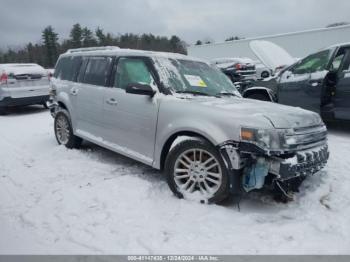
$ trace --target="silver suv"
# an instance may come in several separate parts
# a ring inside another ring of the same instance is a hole
[[[6,113],[9,107],[22,106],[37,104],[41,104],[45,106],[47,101],[49,98],[49,72],[42,67],[36,64],[29,64],[23,63],[21,64],[0,64],[0,115]]]
[[[242,98],[229,79],[219,69],[210,66],[207,62],[177,54],[121,49],[114,47],[69,50],[60,56],[52,82],[51,113],[55,119],[54,128],[57,141],[69,148],[79,147],[83,139],[129,157],[160,170],[164,170],[170,189],[179,197],[204,202],[212,202],[217,203],[225,199],[230,193],[236,194],[266,187],[271,188],[286,199],[290,199],[305,177],[318,171],[326,164],[329,155],[327,145],[327,130],[318,114],[298,108]]]

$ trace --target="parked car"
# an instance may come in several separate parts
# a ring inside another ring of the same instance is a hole
[[[274,76],[274,74],[273,70],[264,65],[262,62],[258,61],[253,61],[255,65],[257,78],[260,79],[264,79],[268,78],[272,76]]]
[[[270,98],[275,97],[274,101],[286,105],[301,107],[319,113],[325,121],[343,120],[350,120],[350,43],[344,43],[331,46],[310,55],[287,67],[281,71],[276,79],[275,88],[269,88],[255,87],[247,89],[243,95],[245,97],[268,101],[273,100]]]
[[[71,49],[60,56],[51,82],[52,94],[50,107],[54,120],[54,129],[57,142],[69,148],[78,148],[84,139],[153,167],[164,171],[169,187],[177,197],[217,203],[225,199],[230,193],[236,194],[262,188],[264,186],[278,190],[278,194],[290,197],[290,192],[295,191],[306,176],[316,173],[326,164],[328,158],[327,137],[327,130],[318,114],[306,110],[242,98],[230,80],[218,69],[201,60],[178,54],[120,49],[116,47]]]
[[[256,70],[254,61],[248,58],[232,58],[219,58],[211,60],[211,64],[216,66],[221,69],[221,71],[227,75],[231,81],[235,84],[243,91],[247,87],[249,87],[251,83],[257,79]]]
[[[40,66],[36,64],[0,64],[0,114],[5,114],[7,108],[11,107],[38,104],[46,105],[45,104],[49,97],[49,79],[48,72]]]

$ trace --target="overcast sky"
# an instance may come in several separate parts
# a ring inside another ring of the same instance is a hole
[[[89,0],[1,0],[0,13],[0,47],[14,46],[20,46],[30,41],[35,43],[41,41],[41,30],[48,25],[52,25],[58,34],[61,40],[68,37],[70,28],[75,22],[93,29],[98,26],[114,34],[130,32],[135,33],[150,33],[169,36],[175,34],[179,36],[188,43],[192,44],[195,40],[209,37],[219,43],[229,36],[237,36],[246,37],[289,32],[323,27],[331,23],[342,21],[350,21],[350,0],[344,0],[214,0]]]

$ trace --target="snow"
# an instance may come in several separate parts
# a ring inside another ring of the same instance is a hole
[[[341,254],[350,254],[350,197],[349,193],[350,181],[350,158],[346,157],[350,152],[350,131],[330,129],[329,142],[331,155],[328,166],[319,175],[308,178],[303,185],[294,202],[283,204],[274,202],[268,194],[262,192],[250,193],[242,198],[239,211],[236,203],[230,201],[224,205],[205,205],[178,199],[168,189],[164,176],[159,172],[149,167],[92,144],[86,142],[81,150],[69,150],[56,144],[53,132],[53,121],[48,112],[38,107],[30,107],[18,110],[11,114],[0,118],[0,254],[185,254]]]
[[[21,74],[40,74],[45,75],[46,73],[45,69],[39,65],[35,64],[30,64],[24,63],[22,64],[1,64],[0,67],[0,72],[6,71],[5,72],[8,74],[12,74],[16,75]]]

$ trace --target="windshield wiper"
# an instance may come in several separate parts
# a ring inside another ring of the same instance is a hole
[[[238,95],[234,93],[228,92],[219,92],[221,93],[217,93],[215,96],[219,97],[224,96],[233,96],[238,97]]]
[[[182,91],[178,91],[175,93],[188,94],[199,95],[206,96],[210,96],[209,94],[199,91],[195,91],[186,90]]]

